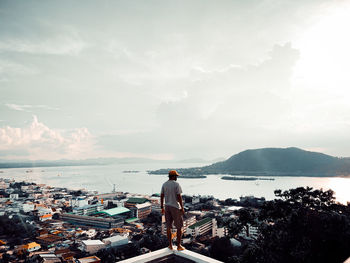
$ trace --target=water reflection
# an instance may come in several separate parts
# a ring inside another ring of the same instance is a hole
[[[148,175],[146,170],[152,170],[162,168],[174,167],[174,164],[122,164],[106,166],[53,167],[47,167],[44,172],[39,168],[34,168],[32,173],[26,173],[27,169],[23,168],[6,169],[0,176],[4,178],[12,178],[18,181],[24,180],[39,183],[44,183],[52,186],[65,187],[76,190],[82,188],[103,193],[112,191],[115,183],[117,191],[145,194],[159,193],[161,186],[167,179],[167,175]],[[253,195],[257,197],[264,197],[269,200],[275,198],[274,193],[275,189],[287,190],[292,188],[309,186],[315,189],[323,188],[325,190],[331,189],[335,192],[337,201],[344,203],[350,200],[350,178],[327,178],[305,177],[275,177],[274,181],[269,180],[255,181],[232,181],[222,180],[220,175],[208,175],[206,179],[179,179],[184,194],[189,194],[212,195],[219,199],[234,198],[238,199],[241,196]],[[199,166],[199,164],[178,164],[178,167],[194,167]],[[127,170],[136,170],[141,172],[132,174],[124,173]]]
[[[328,178],[328,188],[333,190],[334,192],[335,190],[335,194],[337,201],[338,201],[345,204],[350,201],[350,191],[349,193],[350,185],[350,179],[348,178]]]

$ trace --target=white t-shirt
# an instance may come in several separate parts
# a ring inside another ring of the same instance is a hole
[[[161,194],[164,194],[165,201],[165,205],[168,206],[172,206],[177,208],[180,209],[181,207],[178,201],[177,200],[177,195],[182,193],[182,191],[181,187],[178,182],[177,182],[173,180],[167,180],[162,186],[161,190]]]

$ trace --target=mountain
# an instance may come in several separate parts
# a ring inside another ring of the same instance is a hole
[[[321,153],[308,151],[293,147],[290,148],[267,148],[248,150],[239,153],[232,156],[228,159],[224,161],[215,163],[207,166],[183,169],[177,169],[180,173],[193,175],[196,174],[222,174],[265,175],[279,175],[302,176],[329,176],[350,175],[350,158],[341,158],[335,157]],[[149,173],[166,173],[167,169],[161,169],[163,170],[152,171]]]

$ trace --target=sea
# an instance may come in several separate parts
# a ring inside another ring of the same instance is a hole
[[[171,169],[204,166],[204,164],[192,163],[175,163],[141,163],[86,166],[46,167],[26,168],[20,168],[0,169],[0,178],[4,178],[50,185],[56,187],[64,187],[77,190],[84,189],[101,193],[107,193],[112,192],[113,188],[117,191],[149,195],[160,193],[161,186],[167,179],[167,175],[150,175],[147,171],[165,168]],[[337,201],[344,204],[350,201],[350,178],[332,177],[317,177],[267,176],[275,180],[260,180],[252,181],[224,180],[220,178],[225,175],[215,174],[217,175],[207,175],[207,178],[197,179],[178,178],[184,194],[189,195],[213,196],[221,200],[229,198],[238,199],[242,196],[246,196],[265,197],[268,201],[275,198],[274,191],[275,189],[287,190],[292,188],[309,186],[315,189],[333,190]]]

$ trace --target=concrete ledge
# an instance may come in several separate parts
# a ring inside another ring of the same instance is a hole
[[[198,263],[222,263],[222,262],[200,254],[193,252],[189,250],[185,250],[181,251],[174,250],[173,253],[178,256],[188,259],[192,260]]]
[[[163,248],[165,249],[162,249],[145,254],[141,255],[131,258],[125,260],[119,261],[117,262],[124,263],[143,263],[149,261],[154,260],[158,258],[165,257],[165,256],[173,254],[173,253],[174,252],[167,248]]]
[[[185,258],[189,260],[191,260],[197,263],[221,263],[223,262],[202,255],[188,250],[181,251],[177,251],[175,246],[174,245],[174,250],[171,250],[167,248],[162,249],[145,254],[128,259],[127,260],[119,261],[121,263],[144,263],[149,261],[153,261],[160,258],[172,255],[174,254],[177,257],[181,258]]]

